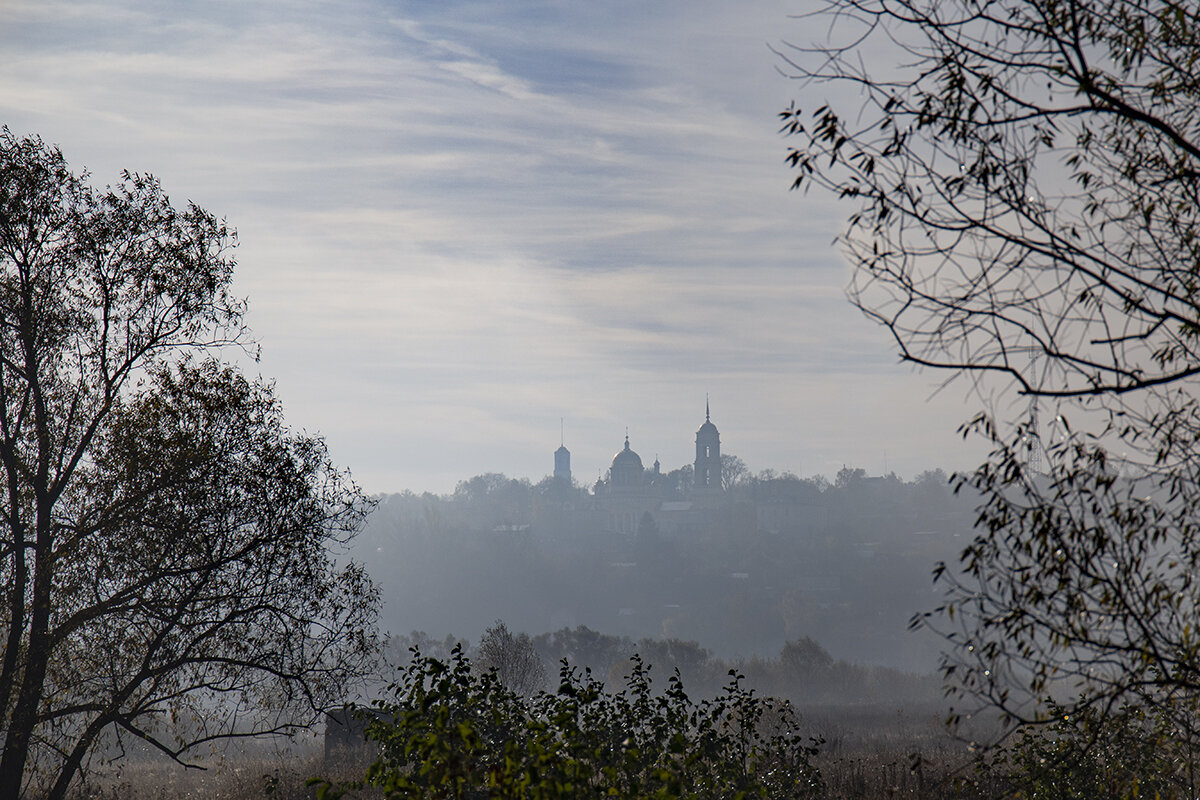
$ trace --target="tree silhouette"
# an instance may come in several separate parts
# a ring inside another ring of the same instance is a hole
[[[781,113],[797,187],[820,186],[855,205],[841,242],[856,268],[848,292],[861,311],[888,329],[904,361],[973,377],[990,406],[967,427],[992,443],[992,456],[967,481],[983,492],[978,535],[956,568],[941,566],[936,574],[948,597],[938,613],[922,618],[948,637],[944,673],[958,691],[1031,723],[1082,712],[1100,720],[1131,704],[1165,713],[1189,737],[1200,689],[1200,643],[1194,632],[1200,547],[1193,509],[1200,505],[1200,412],[1187,379],[1200,371],[1200,76],[1200,17],[1194,4],[1145,0],[1042,0],[939,2],[932,0],[829,0],[819,13],[830,42],[780,52],[810,98],[831,83],[853,87],[862,99],[850,114],[813,99],[814,111],[794,105]],[[1029,456],[1037,403],[1008,420],[999,416],[1014,391],[1053,405],[1056,439],[1047,443],[1042,475]],[[873,67],[892,56],[896,67]]]
[[[502,620],[497,620],[495,624],[487,628],[481,639],[478,649],[478,666],[486,670],[494,670],[499,681],[505,686],[520,695],[531,695],[543,688],[546,680],[545,667],[530,637],[526,633],[513,634]]]
[[[335,568],[329,548],[358,527],[368,503],[343,474],[331,465],[321,440],[288,432],[271,388],[203,356],[223,344],[243,342],[242,303],[231,296],[233,231],[196,205],[177,210],[152,177],[126,173],[120,185],[97,192],[71,172],[57,148],[0,133],[0,469],[5,495],[0,507],[0,575],[4,588],[0,627],[0,799],[29,795],[64,796],[103,734],[139,740],[180,761],[194,746],[225,736],[288,732],[309,723],[365,664],[371,648],[375,593],[361,568]]]

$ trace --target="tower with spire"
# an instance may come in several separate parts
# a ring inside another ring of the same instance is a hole
[[[720,440],[718,428],[711,422],[709,399],[706,395],[706,418],[696,435],[696,456],[694,466],[694,490],[699,494],[721,492],[723,485],[720,452]]]
[[[565,430],[563,421],[560,417],[560,447],[554,452],[554,478],[568,486],[572,484],[572,479],[570,463],[570,452],[565,446]]]

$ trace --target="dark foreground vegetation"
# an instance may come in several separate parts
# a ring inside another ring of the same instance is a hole
[[[206,770],[186,770],[148,749],[132,750],[86,776],[73,792],[75,797],[145,800],[164,798],[422,798],[755,797],[778,798],[980,800],[987,798],[1194,798],[1196,754],[1187,746],[1188,736],[1163,715],[1147,715],[1130,708],[1120,713],[1071,715],[1061,708],[1050,724],[1022,726],[1004,737],[997,717],[965,718],[948,728],[944,711],[884,701],[797,704],[756,690],[745,673],[727,668],[721,686],[710,692],[688,684],[676,668],[653,667],[638,654],[626,655],[607,680],[563,660],[555,678],[533,687],[541,662],[530,636],[510,633],[500,622],[473,648],[449,640],[435,647],[436,657],[414,650],[376,702],[355,712],[365,728],[322,750],[320,734],[297,737],[285,751],[250,745],[201,759]]]
[[[0,128],[0,495],[0,799],[65,798],[94,764],[137,743],[185,764],[222,739],[303,731],[373,663],[377,594],[362,568],[334,559],[356,532],[371,503],[330,459],[321,439],[289,430],[270,382],[245,376],[221,356],[253,345],[244,326],[245,303],[232,295],[234,231],[196,205],[175,206],[153,176],[125,173],[118,184],[99,189],[71,169],[60,151],[35,137],[20,137]]]
[[[1119,724],[1096,716],[1059,721],[1049,728],[1023,728],[993,749],[975,745],[964,736],[993,734],[995,727],[961,728],[954,734],[937,720],[901,715],[873,706],[828,708],[801,715],[791,705],[750,691],[736,672],[714,698],[692,699],[677,675],[660,682],[639,659],[621,687],[607,687],[587,673],[563,667],[557,690],[524,695],[504,685],[495,669],[481,670],[458,647],[445,659],[416,655],[384,700],[365,713],[372,750],[323,763],[313,752],[227,759],[208,774],[185,773],[173,765],[127,764],[120,773],[86,784],[80,795],[137,800],[156,798],[503,798],[769,798],[981,800],[992,798],[1189,798],[1194,795],[1193,759],[1162,721],[1130,714]]]
[[[800,86],[797,103],[780,114],[798,187],[827,191],[853,205],[841,243],[854,267],[850,300],[891,335],[901,359],[974,382],[984,402],[966,432],[990,443],[990,458],[960,482],[979,496],[974,535],[962,552],[936,573],[940,605],[920,622],[943,637],[942,674],[960,702],[992,709],[1020,727],[992,759],[1027,797],[1195,797],[1200,641],[1195,628],[1200,599],[1200,410],[1194,378],[1200,369],[1200,142],[1198,137],[1200,17],[1196,3],[1167,0],[963,0],[827,0],[816,13],[826,42],[786,49],[785,57]]]
[[[688,695],[677,672],[657,687],[643,661],[636,655],[621,688],[609,688],[590,674],[562,664],[556,690],[525,695],[506,686],[495,668],[480,671],[456,646],[446,660],[416,654],[386,698],[364,715],[374,758],[362,777],[352,780],[314,779],[318,798],[353,796],[401,798],[464,797],[517,798],[875,798],[1074,798],[1195,797],[1194,757],[1164,717],[1150,718],[1138,713],[1061,718],[1049,727],[1025,726],[988,749],[951,734],[946,728],[899,716],[883,720],[876,709],[839,708],[802,718],[790,703],[762,696],[745,687],[744,676],[731,670],[724,688],[713,697],[697,700]],[[992,736],[998,728],[983,725],[974,732]]]
[[[835,741],[826,741],[808,761],[819,776],[822,791],[808,796],[836,800],[981,800],[999,798],[1039,798],[1061,800],[1107,798],[1184,798],[1193,796],[1188,762],[1179,760],[1180,753],[1168,746],[1146,762],[1138,758],[1164,742],[1142,739],[1129,754],[1111,747],[1103,752],[1080,756],[1085,740],[1078,731],[1061,740],[1035,735],[989,758],[970,752],[970,745],[949,736],[936,724],[915,725],[884,712],[839,723],[807,717],[801,720],[804,730],[836,730]],[[275,798],[279,800],[313,800],[315,774],[342,787],[363,777],[366,768],[325,765],[315,750],[285,755],[229,758],[205,771],[186,771],[169,762],[129,762],[117,773],[98,773],[77,791],[76,796],[104,800],[243,800],[249,798]],[[387,795],[378,786],[348,791],[344,797],[379,798]],[[440,797],[432,791],[423,796]]]
[[[802,734],[795,713],[788,704],[761,698],[743,687],[736,674],[716,698],[696,702],[689,698],[678,675],[671,678],[662,693],[653,693],[648,670],[636,656],[624,689],[613,693],[589,674],[563,667],[556,692],[524,696],[502,684],[495,670],[479,673],[457,648],[449,661],[416,657],[393,689],[393,698],[377,704],[380,715],[366,726],[369,739],[380,747],[380,756],[367,771],[365,785],[379,787],[393,797],[462,796],[472,790],[498,797],[660,797],[757,795],[801,798],[820,796],[819,772],[809,763],[817,742]],[[338,796],[324,785],[318,797]]]

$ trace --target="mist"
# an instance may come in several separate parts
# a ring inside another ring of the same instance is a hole
[[[707,484],[695,477],[706,468],[700,442],[696,462],[668,469],[657,463],[646,467],[627,442],[606,474],[588,487],[574,479],[560,448],[557,474],[534,480],[490,473],[462,479],[450,494],[403,492],[382,495],[355,545],[355,555],[367,564],[383,592],[382,627],[391,634],[438,640],[448,635],[474,642],[497,620],[533,636],[581,628],[632,643],[669,640],[694,643],[721,660],[777,658],[786,643],[811,638],[839,662],[924,673],[936,670],[939,641],[931,633],[909,631],[910,618],[937,605],[930,571],[939,560],[953,563],[971,536],[975,501],[965,492],[956,494],[945,471],[931,470],[908,479],[846,467],[830,478],[748,469],[737,456],[721,455],[716,437],[714,453],[720,465]]]

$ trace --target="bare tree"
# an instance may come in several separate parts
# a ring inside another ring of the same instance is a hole
[[[1166,714],[1184,731],[1192,730],[1200,686],[1200,639],[1195,635],[1200,547],[1194,509],[1200,505],[1200,414],[1188,380],[1200,370],[1200,10],[1192,3],[1139,0],[962,0],[830,0],[817,16],[832,38],[824,45],[791,47],[781,53],[815,110],[793,106],[781,114],[798,186],[819,185],[857,205],[841,241],[855,267],[850,300],[889,331],[905,361],[976,377],[987,394],[1007,388],[1054,404],[1058,440],[1048,442],[1046,475],[1039,475],[1029,459],[1032,419],[1002,421],[990,409],[970,426],[993,442],[993,457],[967,480],[985,493],[978,536],[957,568],[938,568],[947,603],[924,622],[942,627],[951,646],[943,667],[954,688],[1025,721],[1045,720],[1052,700],[1107,715],[1128,704]],[[852,87],[862,99],[849,114],[814,98],[831,84]]]
[[[742,459],[738,456],[721,453],[721,468],[722,488],[727,491],[746,484],[751,477],[751,472]]]
[[[477,652],[477,663],[483,670],[495,670],[499,680],[511,690],[521,695],[529,696],[544,688],[546,677],[545,667],[530,637],[526,633],[513,634],[502,620],[497,620],[493,626],[487,628],[481,639]]]
[[[361,568],[335,569],[330,548],[356,530],[367,504],[345,475],[330,464],[321,440],[288,432],[271,390],[202,355],[206,350],[243,341],[242,303],[231,297],[233,231],[197,206],[176,210],[151,176],[125,174],[121,185],[97,192],[71,172],[57,148],[0,133],[0,468],[4,489],[0,534],[0,574],[4,583],[0,652],[0,799],[28,792],[63,798],[103,734],[143,741],[182,763],[197,744],[228,736],[289,732],[306,723],[365,665],[371,646],[375,593]]]
[[[842,241],[858,268],[849,292],[856,305],[891,330],[904,359],[926,366],[1006,374],[1025,392],[1061,397],[1114,396],[1179,380],[1200,371],[1196,324],[1200,315],[1194,283],[1200,252],[1200,147],[1196,127],[1198,11],[1190,4],[1133,0],[1034,0],[1003,5],[985,0],[949,4],[923,0],[888,2],[830,0],[834,31],[851,41],[803,53],[821,58],[791,61],[809,94],[828,80],[854,83],[867,97],[860,113],[844,118],[827,104],[806,116],[798,106],[783,112],[785,131],[803,142],[788,157],[799,173],[794,186],[818,183],[860,204]],[[858,56],[871,46],[907,61],[883,77],[867,72]]]

